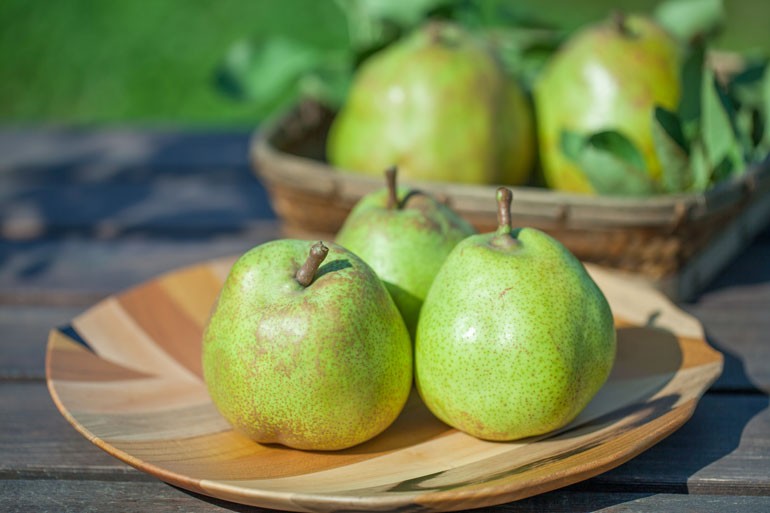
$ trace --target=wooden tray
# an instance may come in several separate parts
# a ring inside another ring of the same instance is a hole
[[[202,332],[212,304],[234,259],[225,259],[181,269],[104,300],[72,320],[70,325],[50,331],[46,368],[49,391],[62,414],[86,438],[115,457],[168,483],[202,494],[250,505],[297,511],[372,510],[456,510],[505,503],[574,483],[618,466],[666,437],[689,419],[699,398],[722,371],[722,356],[705,342],[701,325],[651,288],[629,286],[613,273],[590,266],[592,274],[611,302],[618,329],[618,355],[610,380],[574,423],[557,433],[514,443],[483,442],[448,427],[434,418],[414,393],[397,422],[374,440],[350,449],[332,453],[306,452],[254,443],[232,430],[214,408],[201,377],[200,347]]]
[[[648,198],[602,197],[563,193],[536,187],[513,187],[512,217],[515,226],[531,226],[544,230],[559,239],[582,260],[641,276],[674,300],[691,300],[740,251],[750,244],[757,233],[770,223],[770,162],[769,158],[732,181],[726,181],[704,194],[667,195]],[[365,194],[384,185],[382,180],[331,167],[325,161],[325,139],[334,114],[311,103],[304,103],[256,132],[251,148],[254,171],[266,186],[274,209],[283,222],[284,231],[288,236],[333,238],[353,205]],[[496,226],[495,187],[432,182],[409,182],[414,186],[446,198],[451,206],[481,231],[492,231]]]

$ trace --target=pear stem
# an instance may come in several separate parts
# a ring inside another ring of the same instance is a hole
[[[385,170],[385,174],[388,192],[387,204],[387,208],[391,210],[395,208],[399,208],[399,203],[397,195],[397,166],[392,166]]]
[[[443,24],[439,21],[434,19],[430,20],[427,26],[427,31],[429,35],[430,41],[435,44],[438,44],[442,42],[442,34]]]
[[[613,10],[611,15],[612,19],[612,22],[619,34],[626,36],[632,36],[633,34],[629,28],[626,22],[626,13],[622,10],[617,9]]]
[[[304,287],[308,287],[314,280],[317,270],[328,254],[328,248],[320,241],[310,247],[309,254],[305,262],[295,275],[297,282]]]
[[[498,187],[496,196],[498,209],[497,213],[498,221],[498,225],[497,234],[500,235],[510,234],[512,230],[511,213],[512,193],[509,188],[502,187]]]

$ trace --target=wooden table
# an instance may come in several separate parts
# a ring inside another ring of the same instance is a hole
[[[248,133],[181,133],[127,130],[92,131],[7,129],[0,134],[0,420],[0,511],[160,511],[253,511],[247,507],[192,495],[140,472],[107,455],[79,435],[56,410],[46,389],[44,363],[47,333],[106,296],[173,269],[215,257],[236,255],[257,244],[281,235],[264,189],[248,170]],[[570,487],[492,509],[508,511],[770,511],[770,277],[770,229],[766,231],[724,271],[696,301],[680,306],[702,320],[711,344],[725,354],[725,371],[700,403],[692,419],[677,432],[643,454],[612,471]]]

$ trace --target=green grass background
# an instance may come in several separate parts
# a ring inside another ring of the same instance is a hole
[[[329,0],[4,0],[0,1],[0,123],[7,124],[161,124],[219,126],[248,126],[257,122],[254,110],[221,94],[214,85],[215,70],[232,42],[249,36],[276,34],[289,29],[317,45],[338,45],[343,21]],[[731,49],[770,48],[767,21],[770,17],[770,1],[725,0],[727,11],[726,29],[718,46]],[[576,2],[561,0],[532,0],[528,9],[541,18],[570,28],[602,16],[615,6],[629,10],[650,10],[657,2],[634,0],[595,0]]]

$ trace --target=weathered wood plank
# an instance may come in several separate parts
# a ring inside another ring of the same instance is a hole
[[[627,463],[596,478],[603,488],[628,490],[640,485],[662,492],[723,494],[728,489],[728,494],[765,495],[770,489],[770,434],[770,415],[768,396],[763,394],[739,395],[721,394],[708,394],[702,398],[692,418],[679,430],[652,448]]]
[[[86,308],[82,307],[27,307],[0,305],[0,364],[0,380],[43,380],[45,376],[44,366],[47,336],[50,329],[66,323]]]
[[[0,237],[26,240],[70,232],[102,238],[119,236],[126,233],[142,232],[146,233],[169,232],[176,235],[218,233],[228,233],[246,229],[257,223],[276,218],[266,192],[256,179],[239,183],[215,183],[186,177],[165,182],[134,184],[57,184],[37,186],[0,186]]]
[[[275,218],[266,191],[250,169],[248,132],[198,133],[182,133],[120,130],[102,131],[43,130],[39,131],[0,131],[0,228],[0,236],[13,239],[31,239],[59,233],[63,231],[100,237],[114,237],[127,232],[173,231],[177,234],[242,230],[261,220]]]
[[[35,128],[28,129],[0,129],[0,180],[53,183],[89,182],[109,180],[133,180],[147,176],[150,169],[154,175],[156,168],[177,169],[186,174],[197,171],[209,171],[213,168],[247,169],[249,165],[249,142],[252,135],[249,129],[226,131],[182,131],[120,128],[95,130],[68,128]]]
[[[11,480],[0,482],[0,510],[10,512],[66,513],[87,511],[95,513],[111,513],[115,511],[144,513],[151,510],[158,513],[183,512],[194,513],[203,512],[238,511],[246,512],[273,511],[243,506],[190,493],[158,482],[136,482],[132,483],[61,480]],[[489,508],[474,510],[480,512],[486,511],[523,513],[547,511],[557,513],[587,512],[591,511],[639,513],[657,513],[661,511],[698,511],[702,513],[722,513],[726,511],[767,511],[770,507],[770,497],[752,497],[658,494],[653,495],[626,493],[583,492],[572,489],[565,489],[544,494],[520,501]]]
[[[61,237],[32,241],[16,241],[0,240],[0,304],[44,304],[87,305],[99,298],[123,290],[168,271],[214,258],[241,254],[255,245],[280,236],[280,230],[276,222],[267,221],[254,226],[252,229],[239,232],[215,234],[203,237],[168,237],[157,238],[137,233],[114,239],[105,240],[76,236]]]
[[[708,338],[714,347],[723,352],[726,360],[723,375],[715,385],[714,389],[752,392],[758,389],[770,393],[770,344],[767,337],[770,332],[770,317],[767,310],[770,305],[770,230],[765,230],[748,250],[737,257],[693,303],[682,305],[684,309],[700,319],[705,326]]]
[[[752,393],[770,393],[770,345],[768,338],[770,327],[770,320],[767,315],[770,304],[770,285],[756,286],[751,296],[751,301],[740,303],[741,291],[732,290],[716,296],[705,296],[703,302],[688,310],[701,320],[706,329],[708,342],[724,355],[724,370],[717,382],[712,386],[712,390]]]
[[[74,429],[57,410],[44,383],[18,383],[0,382],[0,409],[3,413],[3,420],[0,426],[0,478],[33,477],[76,478],[85,476],[106,479],[151,479],[105,453],[89,442]]]
[[[770,418],[767,396],[717,394],[704,397],[693,418],[677,432],[641,455],[613,470],[583,483],[584,491],[604,491],[664,493],[703,493],[729,495],[766,495],[770,487]],[[0,383],[0,409],[5,416],[0,435],[0,477],[24,479],[43,477],[79,479],[144,479],[140,474],[102,452],[77,433],[58,413],[42,383]]]

